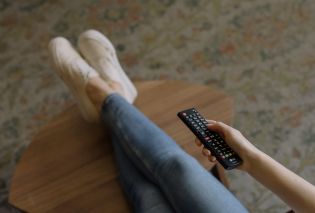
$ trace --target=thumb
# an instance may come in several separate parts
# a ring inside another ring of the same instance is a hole
[[[216,132],[222,137],[226,136],[225,135],[225,133],[226,125],[224,123],[211,120],[208,120],[208,124],[207,126],[209,130]]]

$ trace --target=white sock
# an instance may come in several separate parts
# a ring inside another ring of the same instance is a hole
[[[58,37],[51,40],[49,44],[49,51],[52,63],[58,76],[63,80],[65,84],[70,90],[78,104],[80,110],[84,119],[89,122],[97,122],[99,119],[99,115],[95,107],[90,100],[87,95],[85,89],[86,84],[89,79],[93,77],[99,76],[97,72],[85,62],[72,46],[69,41],[62,37]]]
[[[123,88],[125,97],[129,103],[133,103],[137,95],[137,91],[134,85],[128,77],[122,68],[119,62],[116,54],[115,49],[111,42],[105,36],[99,32],[95,30],[88,30],[80,35],[78,45],[80,50],[83,55],[87,60],[99,73],[101,77],[105,80],[111,80],[119,82]]]

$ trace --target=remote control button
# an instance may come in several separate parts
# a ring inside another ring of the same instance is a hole
[[[208,149],[210,149],[211,148],[211,144],[210,143],[206,141],[204,144],[204,146]]]
[[[237,159],[233,157],[234,158],[229,158],[229,161],[232,162],[237,162]]]

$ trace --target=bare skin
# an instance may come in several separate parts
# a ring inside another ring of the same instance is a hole
[[[207,120],[209,124],[208,125],[209,129],[219,133],[225,140],[233,149],[235,151],[241,156],[243,160],[243,164],[242,164],[237,168],[244,171],[248,171],[250,169],[251,165],[251,159],[260,152],[257,148],[253,145],[237,130],[221,122],[217,122],[213,120]],[[215,156],[211,155],[211,152],[207,149],[203,147],[202,152],[203,155],[207,157],[209,161],[213,162],[217,162]],[[198,146],[202,146],[201,142],[196,138],[195,141]]]
[[[315,204],[314,200],[315,196],[315,186],[305,180],[286,168],[251,144],[239,131],[223,123],[210,120],[209,122],[208,129],[218,132],[225,140],[231,148],[237,152],[243,160],[243,164],[237,168],[246,172],[266,187],[272,191],[291,207],[296,212],[311,213],[315,212]],[[202,153],[212,162],[216,162],[215,157],[211,155],[210,151],[203,148]],[[197,138],[195,141],[198,146],[203,146]]]
[[[286,168],[258,149],[252,144],[237,130],[221,122],[210,120],[208,120],[209,123],[208,128],[219,133],[232,148],[232,149],[238,153],[243,160],[243,164],[237,168],[246,172],[272,191],[291,207],[296,212],[311,213],[315,212],[315,204],[314,200],[315,196],[315,187],[311,184],[291,171]],[[86,87],[86,93],[99,112],[100,112],[102,103],[107,96],[113,93],[118,93],[124,97],[123,90],[119,82],[106,82],[98,77],[94,77],[87,82]],[[212,162],[216,162],[216,160],[209,150],[203,148],[202,153],[204,155]],[[195,141],[197,145],[201,147],[202,145],[200,141],[196,139]]]
[[[109,82],[105,82],[104,80],[99,77],[94,77],[90,79],[89,79],[86,85],[85,90],[88,96],[91,101],[95,106],[99,113],[101,109],[101,106],[103,102],[107,96],[113,93],[117,93],[124,97],[125,97],[122,87],[119,82],[115,82],[113,81]]]

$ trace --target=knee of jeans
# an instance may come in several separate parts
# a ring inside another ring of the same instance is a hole
[[[173,175],[171,174],[178,175],[183,175],[188,172],[190,173],[192,169],[199,165],[198,164],[196,160],[192,157],[185,153],[178,153],[174,154],[170,154],[159,166],[161,168],[159,168],[162,173],[169,173],[169,175]]]

